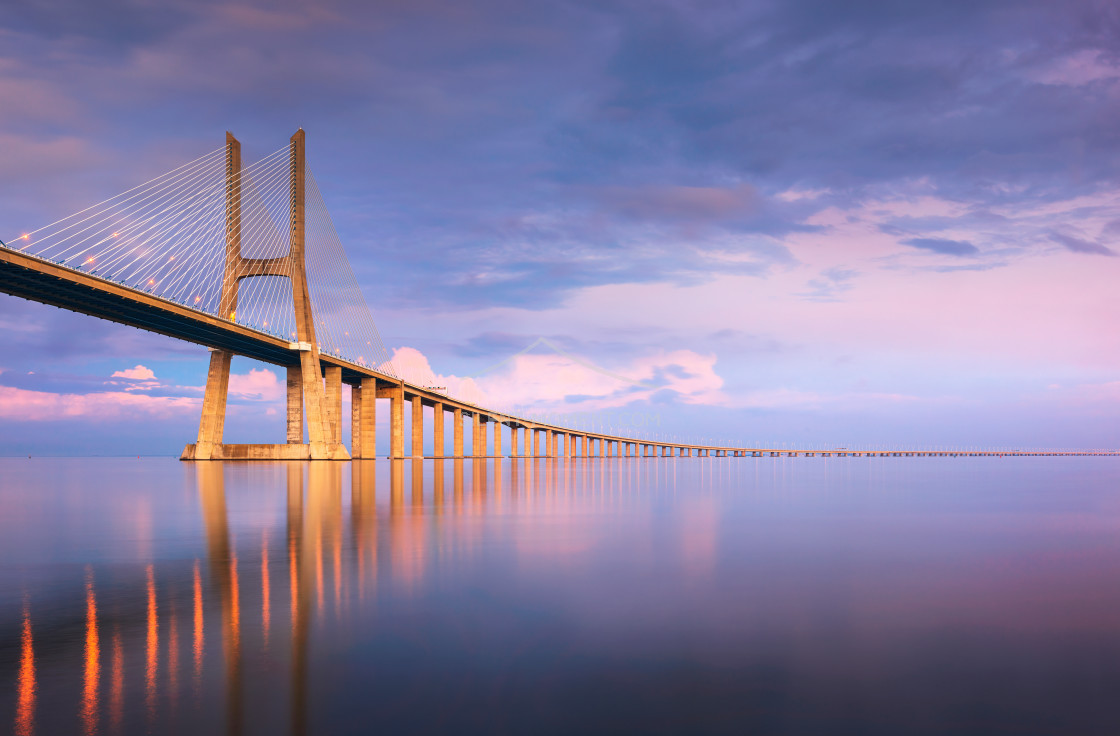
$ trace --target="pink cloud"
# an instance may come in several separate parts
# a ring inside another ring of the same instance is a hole
[[[667,391],[677,394],[680,401],[692,404],[726,404],[728,398],[722,393],[723,380],[715,371],[716,356],[699,354],[689,350],[663,351],[638,358],[619,368],[597,370],[592,362],[580,356],[574,358],[556,354],[526,354],[516,356],[494,372],[472,377],[437,374],[432,370],[427,357],[414,348],[404,347],[395,350],[392,359],[393,365],[422,385],[445,387],[449,395],[485,406],[512,412],[529,408],[535,411],[562,410],[586,411],[620,407],[634,402],[647,400],[656,392]]]
[[[286,384],[282,384],[276,373],[267,369],[251,369],[248,374],[230,374],[229,389],[230,394],[245,399],[257,401],[274,401],[282,399],[285,395],[286,389]]]
[[[123,378],[137,380],[155,380],[156,376],[152,370],[139,364],[133,368],[114,372],[111,377],[116,378]]]
[[[142,394],[115,391],[84,394],[61,394],[28,390],[0,385],[0,418],[24,421],[45,421],[80,418],[93,418],[101,420],[110,420],[144,415],[160,417],[200,411],[201,399],[186,397],[155,397]]]
[[[1053,62],[1029,75],[1034,81],[1052,85],[1080,86],[1102,79],[1112,79],[1120,77],[1120,68],[1101,59],[1101,51],[1085,49]]]

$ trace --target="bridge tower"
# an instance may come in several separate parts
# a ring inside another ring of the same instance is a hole
[[[287,255],[271,258],[245,258],[241,251],[241,149],[239,141],[230,133],[226,133],[226,247],[219,317],[235,321],[238,301],[238,286],[241,280],[257,277],[274,276],[290,278],[298,342],[292,343],[293,359],[287,368],[287,444],[223,444],[223,435],[232,351],[212,348],[197,442],[186,446],[182,459],[327,459],[348,460],[350,456],[341,440],[341,377],[339,367],[326,368],[326,388],[320,363],[312,304],[309,293],[305,261],[305,134],[301,128],[289,139],[290,191],[289,250]],[[304,443],[304,414],[306,409],[308,443]]]

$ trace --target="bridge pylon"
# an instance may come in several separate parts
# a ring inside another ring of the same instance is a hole
[[[289,150],[290,186],[289,252],[283,256],[268,258],[246,258],[241,252],[242,197],[241,146],[231,133],[226,133],[226,246],[219,314],[222,319],[235,320],[238,301],[238,284],[245,279],[270,276],[290,278],[297,338],[291,345],[293,358],[287,369],[287,444],[224,444],[223,435],[232,351],[212,348],[197,442],[186,445],[181,460],[351,459],[341,440],[341,400],[340,369],[336,367],[321,368],[305,262],[305,133],[301,128],[291,137]],[[304,442],[304,414],[309,442]]]

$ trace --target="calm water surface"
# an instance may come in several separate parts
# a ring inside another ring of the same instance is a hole
[[[0,727],[21,734],[207,733],[320,734],[436,732],[551,733],[1119,734],[1120,716],[1120,462],[1109,458],[766,458],[276,464],[187,464],[169,459],[0,459]]]

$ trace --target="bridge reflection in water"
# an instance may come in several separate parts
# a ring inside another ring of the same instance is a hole
[[[0,460],[0,574],[0,725],[19,734],[296,734],[434,731],[567,733],[591,730],[908,734],[919,712],[928,733],[960,732],[960,715],[983,703],[964,731],[989,732],[1120,733],[1113,692],[1120,683],[1120,598],[1114,585],[1120,566],[1118,472],[1106,458],[1030,459],[1007,463],[950,459],[710,459],[362,460],[349,463],[180,463],[174,460]],[[19,592],[11,573],[24,563],[25,590]]]
[[[47,656],[40,625],[56,634],[59,621],[36,622],[35,608],[60,609],[56,601],[25,600],[22,610],[13,730],[21,736],[61,730],[78,733],[189,732],[216,728],[230,734],[253,732],[309,733],[309,644],[315,627],[339,624],[347,607],[371,601],[386,576],[400,592],[416,587],[440,547],[426,538],[445,515],[479,515],[537,505],[561,508],[584,494],[608,503],[612,495],[637,489],[644,474],[659,475],[667,472],[663,464],[614,466],[590,461],[572,461],[560,488],[555,483],[558,461],[391,460],[379,512],[376,461],[359,459],[350,463],[280,463],[271,468],[287,487],[282,537],[269,523],[232,525],[225,481],[232,472],[244,479],[244,467],[217,462],[188,466],[187,473],[194,475],[205,541],[205,557],[148,562],[129,576],[85,567],[83,637],[69,641],[70,652],[53,636]],[[41,682],[39,660],[46,656],[55,662],[81,660],[80,683],[69,682],[66,669]],[[55,705],[78,684],[79,701],[68,715]],[[479,540],[467,537],[456,541],[455,555],[467,554]],[[287,668],[287,692],[278,692],[275,674]]]

